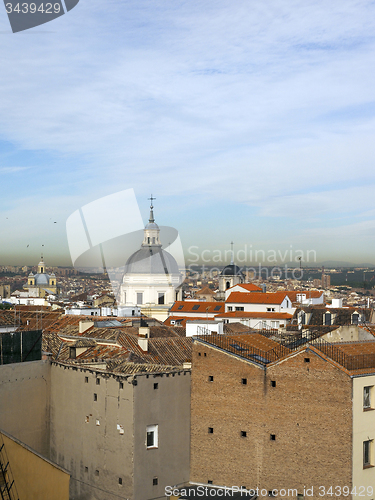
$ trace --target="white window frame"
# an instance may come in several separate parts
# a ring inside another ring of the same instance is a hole
[[[146,448],[149,449],[153,449],[158,448],[158,425],[156,424],[152,425],[150,425],[146,427]],[[150,445],[147,444],[148,440],[148,435],[149,433],[153,433],[153,443],[154,444]]]
[[[364,386],[363,391],[363,410],[373,409],[373,387],[375,386]]]

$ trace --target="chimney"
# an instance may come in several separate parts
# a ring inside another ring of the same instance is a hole
[[[139,333],[138,340],[138,344],[141,349],[146,352],[148,351],[148,341],[150,334],[150,328],[148,327],[139,327]]]
[[[262,292],[265,293],[266,293],[266,285],[264,282],[262,285],[261,283]]]
[[[94,325],[94,322],[89,320],[80,320],[79,323],[79,333],[81,334],[83,333]]]

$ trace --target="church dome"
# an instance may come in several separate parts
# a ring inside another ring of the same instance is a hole
[[[160,274],[164,275],[171,274],[179,274],[179,269],[176,261],[173,256],[159,246],[149,246],[147,247],[143,247],[130,256],[125,265],[125,274],[144,274],[151,275]]]
[[[234,264],[229,264],[231,265],[227,265],[223,270],[222,269],[221,276],[243,276],[243,274],[241,270],[238,266]]]
[[[40,274],[39,273],[35,275],[35,285],[48,285],[49,283],[49,277],[46,273]]]

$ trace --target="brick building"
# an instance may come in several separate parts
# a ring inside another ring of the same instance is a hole
[[[212,335],[194,339],[191,408],[192,413],[191,456],[191,482],[224,486],[243,486],[249,489],[261,488],[266,496],[273,490],[286,490],[275,495],[279,497],[323,498],[320,493],[332,486],[336,498],[345,497],[343,487],[363,487],[368,499],[368,490],[375,482],[374,454],[375,422],[374,402],[375,368],[375,342],[341,343],[334,346],[319,340],[297,347],[297,343],[285,345],[260,334]]]

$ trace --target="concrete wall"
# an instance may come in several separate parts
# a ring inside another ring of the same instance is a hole
[[[35,361],[23,363],[0,365],[0,428],[29,446],[42,455],[49,457],[49,427],[50,417],[49,410],[50,388],[50,365],[48,361]]]
[[[362,495],[373,498],[373,495],[368,495],[367,487],[374,487],[375,483],[375,398],[375,375],[367,375],[369,376],[355,377],[353,380],[353,486],[356,486],[357,490],[361,487],[366,488]],[[363,441],[372,440],[372,448],[371,453],[372,457],[372,467],[364,468],[363,463]],[[363,409],[363,390],[365,386],[372,386],[371,395],[371,409]]]
[[[5,447],[6,456],[9,461],[11,473],[15,484],[19,500],[69,500],[69,481],[70,477],[69,472],[59,467],[55,464],[41,456],[37,454],[33,450],[6,433],[0,432],[0,446],[2,441]]]
[[[133,386],[130,378],[109,376],[101,371],[97,373],[82,369],[53,364],[51,379],[52,383],[51,400],[51,459],[71,471],[70,496],[71,500],[100,500],[120,497],[133,499],[133,483],[134,479],[133,458]]]
[[[239,358],[196,341],[193,346],[192,392],[191,481],[206,484],[211,480],[215,485],[258,487],[269,491],[275,488],[296,488],[298,493],[303,494],[303,488],[313,486],[316,491],[314,498],[318,498],[319,486],[351,485],[352,461],[352,425],[351,380],[349,376],[311,351],[300,351],[286,360],[264,369]],[[246,432],[246,437],[241,435],[241,431]],[[243,384],[241,379],[246,379],[247,383]],[[275,440],[271,440],[271,434],[275,436]],[[272,388],[271,381],[277,384]]]
[[[136,377],[137,384],[134,388],[134,427],[135,431],[134,440],[135,444],[134,451],[135,487],[135,500],[143,500],[163,497],[166,486],[184,483],[189,480],[190,452],[190,392],[191,374],[190,370],[182,370],[177,373],[155,375],[142,375]],[[146,442],[146,428],[151,425],[158,425],[158,447],[153,449],[147,449]],[[153,485],[153,480],[157,478],[158,485]],[[153,385],[157,383],[157,390]]]
[[[374,340],[374,336],[372,334],[356,325],[343,325],[321,337],[328,342],[353,341]]]

